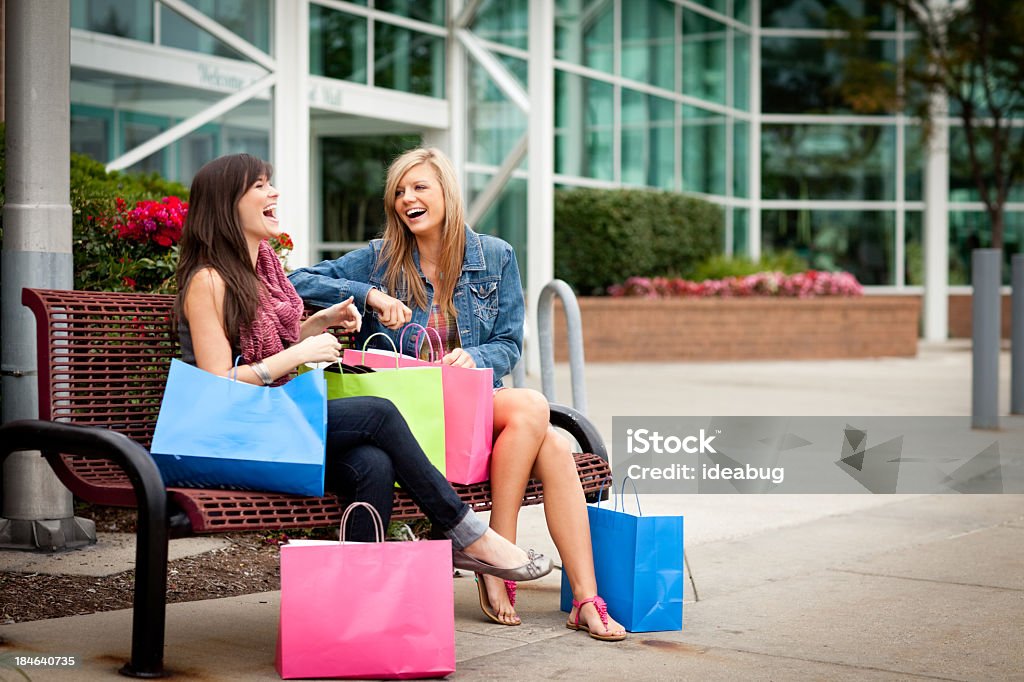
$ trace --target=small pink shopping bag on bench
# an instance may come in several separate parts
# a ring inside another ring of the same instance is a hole
[[[341,521],[342,541],[293,540],[281,548],[281,601],[276,666],[281,678],[334,678],[403,679],[444,677],[455,670],[452,548],[450,540],[357,543],[344,541],[345,526],[350,514],[360,506],[374,515],[379,539],[383,538],[382,522],[374,507],[360,501],[346,508]]]

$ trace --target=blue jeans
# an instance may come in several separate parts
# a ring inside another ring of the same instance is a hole
[[[339,494],[346,503],[361,501],[371,504],[380,514],[386,530],[392,510],[395,480],[399,483],[432,522],[440,528],[458,550],[479,539],[488,527],[461,499],[441,473],[430,463],[399,411],[389,400],[375,397],[355,397],[328,401],[326,477],[326,486]],[[346,539],[371,542],[374,538],[374,524],[368,513],[356,510],[350,518]]]

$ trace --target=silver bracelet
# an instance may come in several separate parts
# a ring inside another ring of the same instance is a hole
[[[273,383],[273,379],[266,365],[261,361],[257,361],[249,364],[250,367],[261,381],[262,381],[264,386],[268,386]]]

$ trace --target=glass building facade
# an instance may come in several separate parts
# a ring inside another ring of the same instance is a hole
[[[532,124],[522,100],[531,90],[531,12],[543,3],[535,0],[172,0],[72,0],[72,148],[117,167],[154,171],[187,183],[200,165],[217,155],[241,150],[274,159],[282,148],[308,147],[308,228],[298,230],[296,265],[335,255],[371,239],[382,226],[381,192],[386,164],[398,151],[424,141],[450,150],[461,174],[475,228],[509,239],[525,262],[530,255],[529,160],[523,149]],[[916,291],[923,282],[923,241],[929,229],[924,186],[925,148],[920,125],[906,115],[856,115],[837,93],[843,57],[826,25],[826,0],[547,0],[552,26],[553,185],[557,187],[646,187],[698,195],[725,208],[724,252],[753,256],[794,249],[818,269],[848,269],[873,291]],[[957,119],[950,118],[948,166],[949,285],[967,283],[970,248],[988,244],[987,219],[968,172],[967,151]],[[896,63],[912,38],[898,16],[871,0],[837,0],[848,12],[876,18],[868,37],[871,56]],[[1005,251],[1019,251],[1024,229],[1024,187],[1015,187],[1008,207]],[[297,105],[309,135],[282,118],[281,85],[298,80],[309,98]],[[139,159],[131,151],[161,136],[167,141]],[[269,73],[277,80],[263,89],[256,84]]]

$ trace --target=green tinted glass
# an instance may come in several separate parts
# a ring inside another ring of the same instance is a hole
[[[726,104],[727,32],[726,25],[684,8],[682,26],[682,93],[721,104]]]
[[[329,9],[312,3],[309,8],[310,16],[310,70],[312,74],[367,84],[367,19]]]
[[[624,183],[649,186],[664,189],[675,189],[675,104],[669,100],[623,88],[622,97],[621,154],[622,158],[621,179]]]
[[[613,85],[556,70],[556,93],[555,168],[557,173],[609,180],[614,178],[613,157],[613,132],[612,119],[614,90]]]
[[[417,94],[441,98],[444,94],[445,52],[445,39],[381,22],[375,22],[375,86]]]
[[[724,195],[726,186],[726,118],[720,114],[684,105],[682,109],[682,190],[687,191]]]
[[[863,285],[892,285],[894,281],[895,214],[887,211],[816,211],[807,209],[791,210],[766,210],[762,212],[762,250],[778,252],[792,250],[807,261],[813,269],[828,271],[844,270],[853,273]]]
[[[767,124],[762,127],[762,196],[767,199],[836,200],[895,200],[896,170],[895,126],[817,125],[789,125]]]
[[[676,13],[675,5],[667,0],[635,0],[622,8],[622,30],[621,69],[624,77],[670,90],[675,90],[674,73],[675,50],[674,39],[674,29]]]

